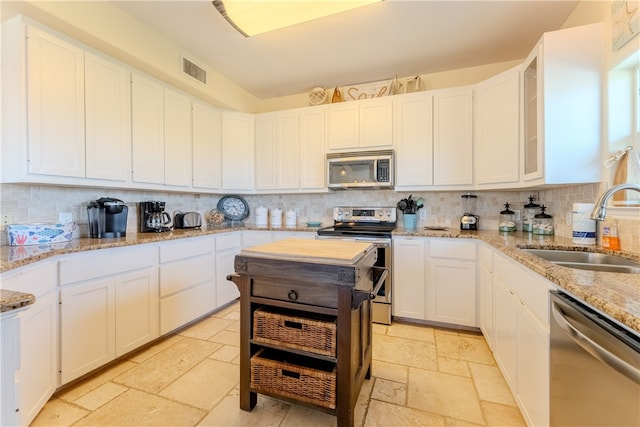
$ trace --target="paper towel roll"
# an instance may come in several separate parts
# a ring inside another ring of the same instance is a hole
[[[596,228],[597,224],[595,220],[590,219],[590,215],[594,208],[594,203],[574,203],[572,213],[572,235],[574,244],[592,245],[596,245]]]

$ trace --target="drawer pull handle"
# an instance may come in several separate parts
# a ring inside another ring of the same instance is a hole
[[[296,301],[298,297],[297,293],[293,290],[290,290],[288,293],[288,297],[290,301]]]
[[[282,369],[281,371],[283,376],[286,376],[291,377],[296,379],[300,379],[300,373],[291,371],[289,370]]]
[[[290,328],[298,329],[302,330],[303,328],[303,326],[301,322],[297,322],[286,320],[284,322],[284,326]]]

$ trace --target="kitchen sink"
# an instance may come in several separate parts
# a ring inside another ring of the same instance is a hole
[[[596,271],[640,274],[640,263],[615,255],[598,253],[555,249],[530,249],[522,248],[523,251],[549,261],[557,265],[577,269]]]

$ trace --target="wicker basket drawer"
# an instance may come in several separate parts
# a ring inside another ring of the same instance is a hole
[[[256,391],[286,397],[332,409],[336,409],[336,364],[334,363],[306,358],[293,354],[267,349],[260,349],[251,359],[251,388]]]
[[[255,310],[253,321],[253,338],[255,342],[260,342],[335,357],[336,353],[336,322],[335,317],[310,313],[282,310],[270,307]]]

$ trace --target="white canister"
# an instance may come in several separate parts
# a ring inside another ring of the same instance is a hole
[[[277,208],[273,209],[271,209],[270,214],[270,226],[275,228],[282,227],[282,210]]]
[[[594,208],[594,204],[590,203],[574,203],[572,213],[572,235],[574,244],[592,245],[596,245],[596,229],[597,225],[596,221],[591,219],[590,216]]]
[[[260,206],[255,209],[256,219],[256,226],[265,226],[265,228],[268,224],[268,208],[267,208],[263,206]]]
[[[287,210],[285,214],[285,226],[288,228],[295,228],[297,224],[297,211],[293,210]]]

